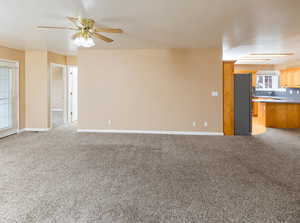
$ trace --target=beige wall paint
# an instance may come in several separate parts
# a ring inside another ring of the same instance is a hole
[[[66,63],[67,61],[67,57],[65,55],[54,53],[49,51],[47,57],[48,55],[48,62],[49,64],[52,63],[64,65],[68,64]]]
[[[20,50],[17,50],[1,46],[0,47],[0,59],[3,59],[17,61],[19,62],[19,103],[20,109],[19,114],[20,128],[24,128],[25,126],[25,78],[25,52]]]
[[[67,65],[76,66],[78,62],[77,61],[77,56],[67,56],[60,54],[59,54],[52,52],[49,51],[48,54],[48,62],[51,63],[59,64],[63,65]]]
[[[20,96],[19,100],[20,106],[19,116],[20,122],[20,128],[49,128],[49,113],[47,108],[44,108],[46,102],[49,104],[49,79],[50,63],[53,63],[65,65],[68,63],[71,65],[77,65],[76,56],[68,56],[46,51],[23,51],[0,46],[0,59],[18,61],[20,66],[19,68]]]
[[[293,61],[288,61],[282,64],[277,65],[275,66],[277,70],[282,70],[290,68],[299,68],[300,66],[300,60],[295,60]]]
[[[120,130],[150,130],[191,131],[223,132],[222,107],[222,60],[221,49],[159,49],[155,50],[80,50],[78,55],[79,73],[79,129],[107,130],[111,129]],[[212,91],[219,91],[219,97],[211,97]],[[204,121],[208,121],[208,127],[203,126]],[[196,127],[191,126],[194,121],[198,123]],[[111,125],[108,124],[108,119],[112,121]]]
[[[48,63],[48,55],[47,51],[26,51],[25,55],[26,71],[25,87],[26,91],[26,128],[48,128],[48,121],[49,113],[48,109],[49,99],[49,86]]]
[[[78,62],[77,60],[77,56],[68,56],[67,55],[66,60],[67,65],[73,66],[77,66]]]
[[[52,94],[51,101],[52,101],[51,105],[51,109],[59,109],[63,110],[64,108],[64,87],[63,72],[63,68],[61,67],[53,67],[52,70]]]
[[[275,70],[275,66],[273,65],[248,65],[236,64],[234,68],[235,68],[235,73],[237,73],[239,71],[252,71],[256,70],[254,71],[263,70]]]

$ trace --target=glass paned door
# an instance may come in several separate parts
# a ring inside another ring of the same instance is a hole
[[[18,84],[16,68],[12,66],[4,66],[0,64],[0,138],[17,132],[18,128]]]
[[[11,91],[12,87],[11,72],[9,68],[1,67],[0,68],[0,130],[7,129],[12,127],[11,113],[12,107],[12,98]]]

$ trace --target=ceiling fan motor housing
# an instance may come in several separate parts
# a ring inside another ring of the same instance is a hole
[[[94,20],[90,19],[81,19],[80,22],[82,26],[84,29],[89,29],[87,30],[93,29],[95,22]]]

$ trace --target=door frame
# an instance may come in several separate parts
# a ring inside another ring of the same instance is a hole
[[[70,102],[73,106],[74,88],[73,90],[74,82],[74,76],[72,73],[72,83],[70,83],[70,73],[71,69],[76,68],[77,70],[77,76],[76,74],[77,80],[77,104],[76,102],[77,108],[76,107],[77,113],[77,118],[76,122],[78,119],[78,66],[76,65],[68,65],[67,68],[68,87],[67,91],[68,103],[68,121],[69,123],[73,123],[73,114],[70,113]],[[71,97],[70,90],[70,85],[72,85],[72,97]],[[72,112],[74,112],[73,109],[74,109],[72,105]],[[70,98],[72,99],[71,101]]]
[[[63,117],[64,123],[65,125],[68,121],[67,115],[68,113],[68,95],[67,97],[68,88],[67,69],[67,65],[60,64],[54,63],[50,63],[49,84],[50,82],[49,91],[49,114],[50,120],[49,118],[50,123],[49,124],[51,130],[53,128],[52,106],[52,95],[53,77],[53,68],[55,67],[59,67],[63,68],[63,73],[64,91],[64,102]]]
[[[13,68],[14,69],[15,69],[15,82],[17,100],[16,103],[16,110],[17,108],[16,114],[17,112],[16,116],[17,128],[15,129],[4,129],[0,131],[0,138],[2,138],[10,135],[15,134],[20,132],[20,88],[20,74],[19,70],[20,70],[19,66],[19,61],[13,60],[4,59],[0,59],[0,66],[4,66]],[[4,133],[1,133],[2,132]]]

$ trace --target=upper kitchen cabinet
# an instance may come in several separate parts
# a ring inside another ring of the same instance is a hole
[[[281,87],[288,88],[286,87],[295,88],[300,88],[300,68],[291,68],[289,69],[281,70],[280,77],[280,83]]]

